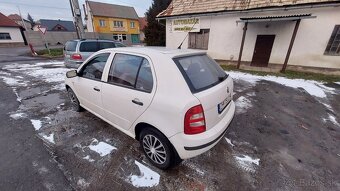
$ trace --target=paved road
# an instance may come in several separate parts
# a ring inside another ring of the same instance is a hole
[[[0,81],[7,81],[7,85],[1,82],[0,86],[1,96],[0,120],[5,122],[1,123],[0,136],[0,190],[12,190],[21,188],[27,190],[61,190],[74,188],[78,190],[134,190],[151,187],[151,190],[340,190],[340,140],[340,103],[340,86],[333,84],[332,88],[307,82],[306,88],[293,88],[266,80],[259,81],[240,79],[235,81],[235,92],[234,99],[237,105],[236,115],[225,136],[214,148],[198,157],[185,161],[177,167],[168,171],[164,171],[154,168],[145,158],[140,150],[138,142],[114,128],[87,111],[79,113],[72,111],[64,88],[63,77],[66,70],[60,62],[25,61],[18,64],[7,62],[7,66],[0,69]],[[310,92],[311,88],[325,93],[326,97],[318,97]],[[42,127],[35,130],[30,120],[38,120]],[[25,113],[17,119],[10,118],[9,114]],[[13,89],[23,101],[17,103]]]
[[[26,119],[15,120],[7,115],[13,111],[17,111],[19,107],[19,103],[16,96],[11,88],[6,86],[4,82],[0,82],[0,88],[1,92],[0,101],[0,119],[1,123],[0,132],[0,149],[1,153],[0,158],[0,190],[72,190],[72,189],[56,162],[52,159],[50,154],[44,145],[42,140],[36,136],[36,134],[30,120]]]

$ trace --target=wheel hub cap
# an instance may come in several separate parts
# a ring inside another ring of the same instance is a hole
[[[149,159],[158,164],[162,164],[165,163],[167,155],[166,151],[164,146],[158,138],[153,135],[149,135],[151,134],[144,136],[142,143],[143,143],[143,148],[145,152]]]

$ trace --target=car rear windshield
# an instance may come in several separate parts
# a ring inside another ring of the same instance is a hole
[[[193,93],[199,92],[209,88],[225,80],[228,76],[220,66],[211,58],[205,54],[200,55],[196,55],[176,58],[174,60],[184,77],[188,85]]]
[[[67,51],[76,51],[77,41],[68,41],[67,43],[66,41],[65,48],[63,48]]]

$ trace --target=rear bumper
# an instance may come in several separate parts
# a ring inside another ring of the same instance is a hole
[[[64,65],[68,68],[73,68],[77,69],[83,62],[81,61],[64,61]]]
[[[180,158],[185,159],[191,158],[201,154],[209,150],[213,147],[222,139],[228,128],[234,116],[235,110],[235,104],[232,100],[226,109],[227,113],[221,121],[216,125],[214,127],[203,133],[195,135],[186,135],[182,133],[177,134],[170,138],[170,142],[172,143],[180,157]]]

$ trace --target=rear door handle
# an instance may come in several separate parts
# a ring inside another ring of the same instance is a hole
[[[100,89],[96,87],[92,88],[96,91],[100,92]]]
[[[143,106],[143,102],[139,101],[139,99],[135,98],[136,99],[132,100],[132,103],[142,106]]]

